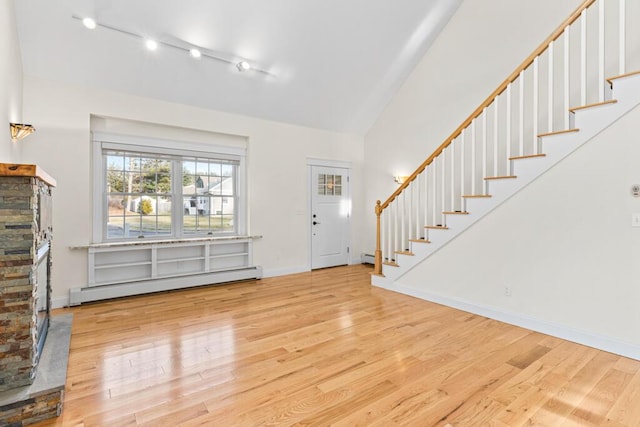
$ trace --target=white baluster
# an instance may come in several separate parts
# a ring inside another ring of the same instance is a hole
[[[532,91],[533,91],[532,122],[532,132],[533,154],[538,154],[537,142],[538,126],[539,92],[539,57],[535,57],[533,64],[533,86]],[[522,123],[523,129],[524,127],[524,123]]]
[[[487,153],[487,134],[488,136],[487,127],[487,119],[488,111],[486,106],[483,111],[483,120],[482,127],[483,125],[482,142],[482,175],[481,182],[483,183],[482,188],[481,194],[486,194],[485,181],[483,178],[487,176],[487,160],[488,162]]]
[[[428,166],[423,173],[424,175],[424,187],[425,191],[424,204],[424,219],[423,226],[428,224],[428,211],[430,195],[429,186],[429,174],[431,169],[433,169],[433,163]],[[422,236],[422,229],[421,234]]]
[[[494,100],[494,111],[493,134],[494,138],[493,139],[493,167],[494,171],[493,172],[493,176],[498,176],[498,157],[499,135],[498,137],[499,131],[499,95]]]
[[[446,163],[445,154],[447,150],[445,147],[439,157],[441,157],[441,175],[442,173],[441,180],[441,193],[442,191],[441,200],[441,207],[440,211],[441,224],[445,224],[444,220],[445,216],[442,212],[445,210],[446,196]]]
[[[394,201],[394,211],[395,215],[394,222],[394,235],[393,233],[394,241],[393,249],[392,252],[391,250],[389,255],[390,261],[395,256],[394,252],[397,250],[398,246],[398,226],[399,212],[398,214],[399,208],[399,198],[397,197]]]
[[[598,19],[598,89],[598,96],[599,102],[603,102],[605,99],[605,63],[604,65],[605,57],[605,0],[599,0]]]
[[[581,91],[580,89],[581,98],[580,96],[581,105],[587,105],[587,72],[586,68],[587,58],[587,16],[586,9],[582,11],[580,20],[581,22],[581,49],[580,82]]]
[[[395,212],[396,207],[395,203],[388,204],[389,216],[389,236],[387,257],[387,261],[391,262],[394,257],[396,235],[394,234],[395,220],[396,217]]]
[[[394,211],[395,207],[392,203],[387,206],[388,214],[388,243],[387,241],[388,247],[386,255],[387,261],[391,261],[393,252],[394,238],[393,230],[394,218]]]
[[[460,162],[461,166],[460,171],[460,196],[465,194],[465,173],[466,167],[465,169],[466,162],[465,155],[466,133],[466,129],[462,129],[460,136],[461,150]],[[452,211],[455,211],[455,207],[454,205]]]
[[[507,171],[506,175],[511,175],[511,162],[508,160],[511,156],[511,84],[508,84],[506,91],[507,91],[506,96],[507,100],[506,107],[506,153]]]
[[[401,194],[400,193],[401,199],[400,198],[401,208],[400,217],[401,225],[400,248],[396,250],[403,250],[406,239],[405,230],[405,224],[407,215],[406,214],[406,195],[407,191],[403,190]]]
[[[519,73],[519,124],[519,154],[520,156],[524,155],[524,83],[525,85],[524,76],[524,70]]]
[[[415,237],[416,239],[420,238],[421,234],[420,229],[420,213],[422,192],[421,191],[421,179],[420,179],[425,172],[424,171],[418,176],[417,176],[414,182],[416,187],[415,190],[416,194],[415,203],[416,208],[415,231]]]
[[[451,143],[449,147],[450,151],[450,165],[451,169],[450,174],[451,181],[450,186],[451,186],[450,197],[450,209],[442,209],[445,211],[449,210],[454,212],[455,208],[455,202],[454,198],[455,194],[455,166],[456,140],[454,139]]]
[[[432,176],[432,220],[431,225],[435,225],[437,220],[436,216],[437,214],[437,189],[438,167],[438,158],[435,158],[432,163],[433,167]]]
[[[571,27],[567,26],[564,31],[564,80],[563,84],[564,88],[564,100],[563,105],[564,129],[568,130],[570,126],[570,116],[569,112],[570,104],[570,28]]]
[[[625,74],[626,66],[625,62],[626,60],[626,0],[619,0],[619,71],[618,71],[620,75]]]
[[[547,128],[548,132],[553,132],[554,110],[554,42],[552,41],[548,48],[548,113],[548,117]],[[537,141],[537,131],[534,131],[534,140]]]
[[[394,243],[395,237],[393,232],[394,226],[394,217],[395,219],[394,213],[395,207],[393,202],[388,205],[387,210],[389,211],[388,226],[388,231],[389,235],[388,244],[387,260],[390,261]]]
[[[413,205],[413,200],[415,196],[414,194],[415,186],[413,181],[407,188],[408,192],[408,221],[407,238],[408,240],[412,239],[413,221],[413,212],[414,214]],[[403,240],[403,244],[407,247],[407,242]]]
[[[413,221],[413,186],[413,182],[405,188],[406,195],[405,200],[405,217],[404,219],[406,223],[406,240],[401,241],[403,246],[401,250],[405,250],[408,240],[412,239]]]
[[[476,171],[476,120],[473,120],[471,124],[471,166],[470,170],[471,176],[471,190],[470,194],[475,196],[476,180],[476,175],[475,177]],[[464,195],[464,192],[461,193]]]
[[[380,216],[381,225],[380,242],[380,248],[382,252],[382,262],[385,258],[385,252],[387,249],[387,221],[388,209],[384,209]]]

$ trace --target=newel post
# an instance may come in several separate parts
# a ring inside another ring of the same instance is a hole
[[[382,275],[382,262],[381,239],[381,232],[380,228],[381,218],[382,209],[380,200],[377,199],[375,208],[376,220],[376,240],[375,261],[374,274],[378,275]]]

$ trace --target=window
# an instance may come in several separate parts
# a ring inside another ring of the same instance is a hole
[[[94,163],[100,158],[94,173],[97,182],[94,186],[101,196],[95,198],[94,226],[94,241],[132,240],[141,238],[164,239],[204,236],[239,235],[247,231],[244,224],[243,155],[230,154],[223,146],[220,153],[145,146],[99,141],[95,141]]]
[[[172,232],[172,205],[174,197],[171,184],[172,180],[172,159],[164,157],[144,155],[139,153],[105,150],[103,154],[106,162],[106,186],[107,210],[106,223],[108,239],[147,236],[170,236]]]
[[[184,234],[195,234],[205,232],[211,234],[226,232],[235,232],[234,224],[235,210],[235,163],[197,158],[183,159],[182,166],[182,192],[184,209],[182,226]]]
[[[318,195],[329,195],[342,196],[342,175],[322,174],[318,174]]]

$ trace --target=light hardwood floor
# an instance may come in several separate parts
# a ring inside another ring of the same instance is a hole
[[[585,425],[640,426],[640,362],[370,286],[370,267],[353,265],[295,275],[116,300],[69,309],[74,315],[69,369],[63,414],[56,420],[37,424],[73,426],[198,426],[319,425],[360,426],[482,426],[564,426]]]

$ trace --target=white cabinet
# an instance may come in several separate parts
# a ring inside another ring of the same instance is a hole
[[[238,238],[219,238],[187,239],[175,241],[166,241],[101,244],[88,246],[89,261],[88,286],[90,287],[185,276],[241,269],[252,267],[252,244],[254,237],[240,237]]]

